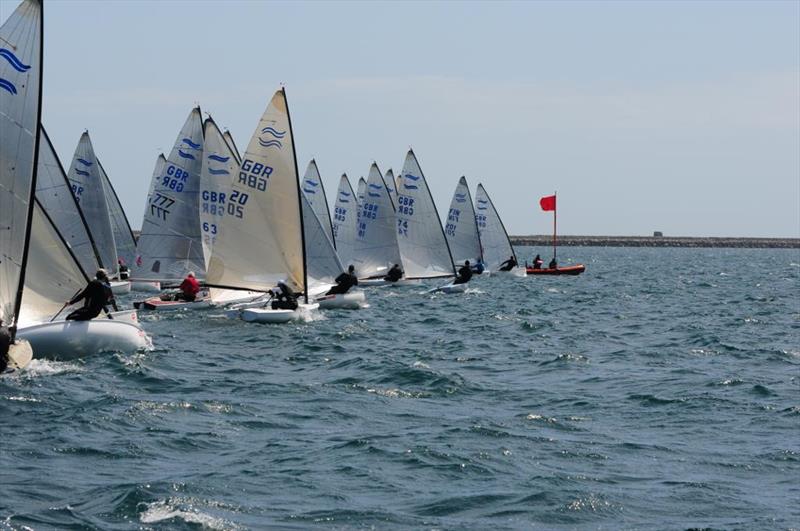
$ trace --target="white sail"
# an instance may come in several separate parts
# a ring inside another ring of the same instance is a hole
[[[209,265],[215,241],[220,237],[219,230],[219,220],[225,216],[244,216],[244,207],[231,201],[233,177],[237,174],[239,163],[228,143],[213,120],[209,117],[204,124],[204,139],[202,165],[200,177],[200,220],[203,239],[202,240],[206,269]]]
[[[333,242],[333,229],[324,186],[316,163],[313,158],[309,163],[302,181],[301,186],[303,192],[322,225],[325,232],[329,239]]]
[[[353,263],[356,269],[356,273],[359,278],[372,278],[384,276],[393,265],[401,263],[400,253],[397,241],[397,227],[394,207],[383,178],[377,164],[373,163],[369,172],[364,200],[359,204],[359,214],[356,229]]]
[[[324,229],[324,224],[319,218],[313,208],[307,196],[303,195],[301,199],[303,218],[304,235],[309,291],[316,294],[326,290],[335,283],[335,278],[344,270],[334,246]]]
[[[362,177],[360,177],[358,182],[357,191],[357,198],[359,205],[363,202],[365,196],[366,190],[366,180]]]
[[[388,169],[383,178],[385,185],[387,189],[393,205],[396,206],[396,201],[397,195],[395,178],[392,169]]]
[[[102,164],[98,159],[100,172],[102,179],[103,187],[109,212],[110,221],[116,247],[116,253],[118,260],[122,260],[123,264],[130,268],[133,265],[136,254],[136,242],[127,217],[110,180]],[[86,273],[91,273],[88,269]]]
[[[66,301],[70,299],[86,286],[88,279],[40,204],[36,200],[32,221],[29,254],[22,304],[19,320],[21,326],[46,322],[55,317]]]
[[[0,317],[8,327],[16,323],[24,280],[27,255],[27,242],[35,189],[41,106],[42,40],[42,6],[39,0],[25,0],[10,16],[0,28]]]
[[[454,262],[459,265],[468,260],[472,263],[477,262],[482,256],[481,247],[475,213],[466,178],[462,176],[457,185],[450,206],[445,227],[445,232]]]
[[[110,272],[115,271],[117,266],[116,247],[98,161],[93,148],[88,132],[84,132],[81,136],[72,161],[68,174],[73,193],[89,229],[102,266]]]
[[[146,209],[142,229],[137,248],[137,267],[131,272],[134,279],[166,280],[183,278],[190,270],[202,278],[205,270],[199,219],[199,188],[202,159],[203,129],[200,108],[193,108],[176,140],[175,144],[154,184]]]
[[[340,179],[334,211],[333,222],[333,234],[337,252],[341,261],[345,265],[351,265],[354,255],[354,242],[358,211],[359,207],[354,193],[346,174],[343,174]]]
[[[451,276],[455,274],[453,262],[436,207],[419,164],[412,150],[409,150],[405,160],[398,189],[397,222],[397,237],[406,278],[425,278]]]
[[[59,227],[59,231],[76,257],[84,272],[92,275],[101,265],[93,242],[65,172],[48,136],[42,126],[40,133],[38,168],[36,187],[36,198],[55,225]]]
[[[299,290],[305,290],[306,285],[299,183],[296,166],[294,145],[285,93],[279,89],[275,94],[266,109],[248,146],[233,182],[229,203],[242,208],[242,216],[232,215],[221,217],[218,226],[218,237],[215,242],[206,278],[209,284],[224,287],[266,291],[275,286],[278,281],[285,280]]]
[[[484,261],[486,268],[490,271],[496,271],[502,262],[506,261],[512,256],[516,257],[504,226],[495,208],[483,186],[479,184],[477,188],[475,197],[476,219],[481,241]]]
[[[241,155],[239,151],[229,130],[224,130],[223,136],[229,148],[239,163],[241,160]]]

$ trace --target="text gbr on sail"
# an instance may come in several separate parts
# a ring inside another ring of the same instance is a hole
[[[245,159],[241,165],[238,182],[244,185],[259,191],[264,191],[267,186],[268,180],[273,172],[273,168],[264,164],[253,161],[249,159]]]

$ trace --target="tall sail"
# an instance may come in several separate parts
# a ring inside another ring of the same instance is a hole
[[[388,169],[383,178],[385,185],[387,189],[393,205],[396,206],[396,201],[397,195],[395,179],[392,169]]]
[[[512,256],[516,257],[504,226],[492,202],[483,186],[479,184],[476,191],[475,201],[476,209],[476,220],[482,246],[484,262],[487,268],[491,271],[497,270],[501,263],[507,260]]]
[[[38,168],[36,187],[36,198],[55,225],[59,227],[59,231],[79,262],[84,272],[93,274],[100,266],[100,261],[92,238],[72,190],[70,183],[47,134],[42,126],[40,133]]]
[[[133,265],[136,254],[136,242],[133,233],[126,215],[113,186],[102,164],[98,159],[99,168],[105,196],[108,207],[111,225],[112,230],[116,247],[116,255],[129,269]]]
[[[354,256],[354,243],[358,209],[359,209],[356,197],[348,179],[345,173],[340,179],[334,211],[333,222],[333,232],[335,244],[340,259],[345,266],[351,264]]]
[[[355,239],[353,263],[356,269],[356,273],[359,278],[383,277],[393,265],[401,263],[400,253],[397,240],[397,225],[394,206],[380,171],[376,163],[373,163],[369,172],[364,200],[359,205],[360,214],[357,223]]]
[[[42,50],[42,6],[40,0],[25,0],[10,16],[0,28],[0,317],[8,327],[16,323],[22,298],[33,204],[36,182],[41,104]]]
[[[453,262],[436,207],[419,164],[412,150],[409,150],[405,160],[398,189],[397,224],[397,236],[406,276],[410,278],[424,278],[450,276],[455,274]]]
[[[457,265],[462,264],[466,259],[474,263],[482,257],[481,247],[475,213],[472,200],[466,179],[463,175],[457,185],[450,206],[445,227],[445,233],[454,261]]]
[[[309,163],[302,181],[301,185],[303,192],[318,218],[322,224],[324,230],[329,239],[333,242],[333,229],[325,191],[317,165],[313,158]]]
[[[203,237],[202,241],[206,270],[210,262],[215,241],[220,237],[219,230],[219,220],[226,216],[234,216],[243,217],[245,208],[231,200],[233,179],[238,170],[239,162],[214,121],[209,117],[204,124],[204,134],[203,155],[200,182],[200,220]]]
[[[182,278],[190,271],[195,271],[198,277],[204,277],[205,267],[201,239],[199,213],[199,192],[203,139],[203,126],[200,110],[198,106],[191,111],[177,138],[174,146],[166,160],[163,170],[154,181],[154,187],[149,199],[137,248],[137,267],[133,269],[132,276],[137,279],[165,280]]]
[[[285,280],[299,290],[306,290],[306,279],[299,183],[296,162],[293,136],[285,92],[281,89],[275,93],[259,122],[246,150],[233,182],[229,203],[242,208],[242,216],[233,215],[221,217],[218,226],[218,236],[215,242],[206,278],[208,284],[223,287],[267,291],[280,280]]]
[[[316,294],[326,290],[335,283],[335,278],[344,270],[338,256],[333,243],[324,230],[324,224],[318,217],[306,195],[302,195],[301,200],[305,238],[306,258],[308,273],[309,292]]]
[[[101,266],[111,272],[116,270],[117,262],[116,247],[103,185],[101,171],[88,132],[84,132],[81,136],[72,161],[68,174],[73,193],[87,224],[99,256]]]
[[[226,129],[223,134],[223,136],[229,148],[234,155],[237,161],[241,161],[241,155],[239,151],[229,130]]]
[[[64,303],[85,287],[88,278],[69,249],[59,232],[38,201],[36,201],[32,220],[29,257],[19,321],[21,325],[30,325],[49,321],[63,307]]]

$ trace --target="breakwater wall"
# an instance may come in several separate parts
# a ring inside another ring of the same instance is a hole
[[[745,248],[777,248],[800,249],[800,238],[754,238],[732,237],[687,237],[645,236],[566,236],[558,236],[558,246],[599,246],[622,247],[693,247],[697,248],[710,247]],[[530,235],[526,236],[510,236],[511,243],[516,246],[523,246],[546,247],[552,246],[552,235]]]

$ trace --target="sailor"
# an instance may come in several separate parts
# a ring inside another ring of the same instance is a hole
[[[550,262],[548,266],[548,269],[556,269],[557,267],[557,262],[555,256],[554,256],[552,260]]]
[[[533,269],[541,269],[543,262],[543,261],[538,253],[533,261]]]
[[[516,260],[513,254],[510,258],[502,263],[499,268],[499,271],[509,271],[518,265]]]
[[[125,264],[124,260],[120,257],[118,260],[118,275],[120,280],[129,280],[129,268]]]
[[[459,268],[457,276],[453,282],[453,284],[459,284],[466,283],[470,280],[473,273],[471,269],[469,260],[466,260],[461,268]]]
[[[347,293],[352,286],[358,285],[358,280],[354,273],[354,267],[352,264],[348,266],[348,271],[341,274],[335,279],[336,283],[326,294],[326,295]]]
[[[400,264],[394,264],[387,273],[387,274],[383,279],[389,282],[396,282],[401,279],[403,275],[403,271],[399,265]]]
[[[190,271],[179,287],[180,291],[175,296],[174,301],[183,300],[188,302],[192,302],[196,300],[197,294],[200,290],[200,286],[195,276],[194,272]]]
[[[479,258],[477,262],[473,265],[472,264],[471,268],[474,274],[482,274],[485,270],[485,265],[482,260],[482,259]]]
[[[96,273],[95,278],[89,282],[84,290],[67,302],[68,306],[76,303],[84,299],[84,306],[70,313],[65,320],[72,320],[83,321],[92,319],[96,317],[103,311],[108,313],[107,305],[110,303],[116,312],[118,309],[108,279],[107,272],[103,269],[99,269]]]
[[[12,343],[10,330],[3,324],[2,318],[0,318],[0,373],[4,372],[8,366],[9,358],[8,353]]]
[[[273,310],[282,309],[294,310],[298,308],[297,295],[284,281],[279,281],[276,288],[269,292],[273,298],[271,306]]]

